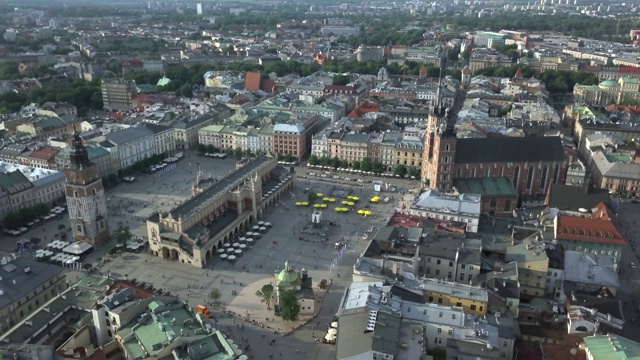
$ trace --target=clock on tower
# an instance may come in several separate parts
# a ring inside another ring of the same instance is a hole
[[[66,180],[65,193],[73,236],[76,241],[85,241],[95,246],[99,246],[107,242],[110,237],[106,201],[102,182],[97,173],[96,166],[90,161],[87,149],[84,145],[80,135],[74,127],[74,132],[70,139],[70,165],[64,171]]]

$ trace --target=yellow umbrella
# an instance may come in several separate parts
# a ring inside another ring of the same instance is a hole
[[[361,215],[365,214],[364,213],[364,210],[360,209],[360,211],[359,209],[357,213]]]
[[[308,206],[309,204],[309,202],[302,202],[301,204],[304,206]]]
[[[345,212],[348,212],[350,210],[347,208],[343,208],[344,213]]]
[[[335,198],[331,198],[330,197],[329,202],[334,203],[336,201]]]
[[[313,207],[315,208],[319,208],[320,206],[320,204],[314,204]]]
[[[321,208],[327,208],[327,204],[319,204]]]
[[[351,199],[355,201],[358,201],[359,199],[360,198],[356,196],[352,196],[352,198]]]
[[[331,199],[327,197],[326,197],[322,199],[324,200],[322,201],[329,202]]]
[[[336,212],[340,212],[343,210],[339,207],[336,207],[335,210]]]
[[[380,200],[376,198],[372,198],[371,201],[372,202],[376,203],[377,202]]]
[[[300,202],[296,202],[295,204],[296,206],[300,206],[303,204]]]
[[[348,204],[349,206],[353,206],[356,204],[353,202],[349,202]]]
[[[323,195],[323,193],[317,193],[317,195],[316,193],[317,197],[322,197]]]
[[[347,196],[348,199],[353,199],[353,196]]]
[[[342,201],[343,206],[344,205],[346,205],[350,202],[346,201]]]
[[[368,216],[372,214],[372,212],[367,210],[367,211],[364,212],[365,215]]]

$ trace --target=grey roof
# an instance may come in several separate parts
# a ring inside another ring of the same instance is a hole
[[[466,138],[458,139],[456,143],[456,149],[455,164],[498,162],[515,162],[561,161],[565,160],[561,137],[502,137],[500,138]]]
[[[14,303],[20,300],[52,279],[62,272],[62,267],[57,266],[44,262],[39,262],[29,257],[18,257],[7,264],[2,266],[0,273],[1,278],[0,283],[0,290],[2,290],[2,295],[0,295],[0,309],[4,309]],[[23,270],[28,267],[31,270],[27,273]]]
[[[373,332],[365,333],[366,325],[369,318],[369,312],[365,306],[354,312],[344,314],[339,317],[339,327],[336,350],[336,360],[344,359],[371,351],[373,343]]]
[[[614,261],[613,257],[604,255],[598,255],[590,253],[586,253],[573,251],[565,251],[565,264],[571,264],[571,266],[565,266],[564,273],[564,281],[605,286],[609,288],[617,289],[620,285],[619,278]]]
[[[216,117],[212,114],[207,114],[196,117],[196,118],[189,121],[189,120],[180,121],[176,123],[175,127],[178,128],[185,128],[183,129],[194,127],[211,120],[215,118]]]
[[[372,346],[372,350],[386,354],[395,355],[397,351],[400,334],[401,317],[397,315],[379,311],[377,315],[376,323],[374,333],[374,340]]]
[[[64,173],[60,171],[51,174],[47,176],[43,176],[36,179],[32,181],[33,186],[37,188],[38,187],[48,186],[50,184],[58,182],[64,181],[65,177]]]
[[[250,174],[269,162],[271,159],[264,157],[260,157],[249,162],[244,166],[226,175],[213,185],[203,192],[193,197],[170,211],[171,214],[174,219],[185,218],[191,215],[193,211],[197,209],[204,204],[223,191],[226,191],[228,187],[243,180]]]
[[[640,165],[635,163],[627,162],[611,162],[602,151],[596,151],[592,156],[592,161],[599,171],[603,176],[616,178],[631,179],[635,180],[640,179]]]
[[[106,139],[111,142],[117,145],[125,144],[136,141],[144,137],[152,135],[154,133],[146,127],[138,126],[140,127],[131,127],[110,133],[106,135]]]
[[[549,201],[547,205],[552,208],[557,208],[560,210],[579,210],[580,208],[591,209],[595,207],[598,203],[603,202],[609,205],[610,198],[609,191],[605,189],[591,189],[588,194],[582,186],[574,186],[559,184],[551,184],[549,194]]]
[[[462,194],[458,196],[450,196],[442,194],[438,191],[433,189],[430,189],[421,194],[415,202],[414,206],[419,209],[433,209],[439,212],[449,212],[453,214],[470,214],[479,215],[481,212],[481,203],[479,195],[467,194]]]
[[[155,134],[157,134],[170,130],[171,128],[167,126],[149,123],[144,123],[143,125],[150,130]]]
[[[371,135],[367,134],[345,134],[341,141],[345,142],[366,143],[367,143]]]

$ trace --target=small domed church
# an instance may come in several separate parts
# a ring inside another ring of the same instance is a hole
[[[316,305],[316,301],[313,289],[313,285],[312,278],[308,274],[306,269],[294,269],[290,263],[287,260],[284,265],[284,269],[275,275],[276,293],[276,299],[278,304],[279,304],[282,292],[289,291],[294,291],[300,307],[299,317],[313,316],[315,313]]]

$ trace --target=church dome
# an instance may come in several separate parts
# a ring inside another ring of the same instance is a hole
[[[283,270],[279,273],[277,277],[278,281],[278,286],[296,285],[300,283],[300,276],[297,272],[293,270],[287,261]]]
[[[609,88],[616,88],[618,85],[616,81],[612,80],[603,80],[599,85],[599,87],[604,89]]]

